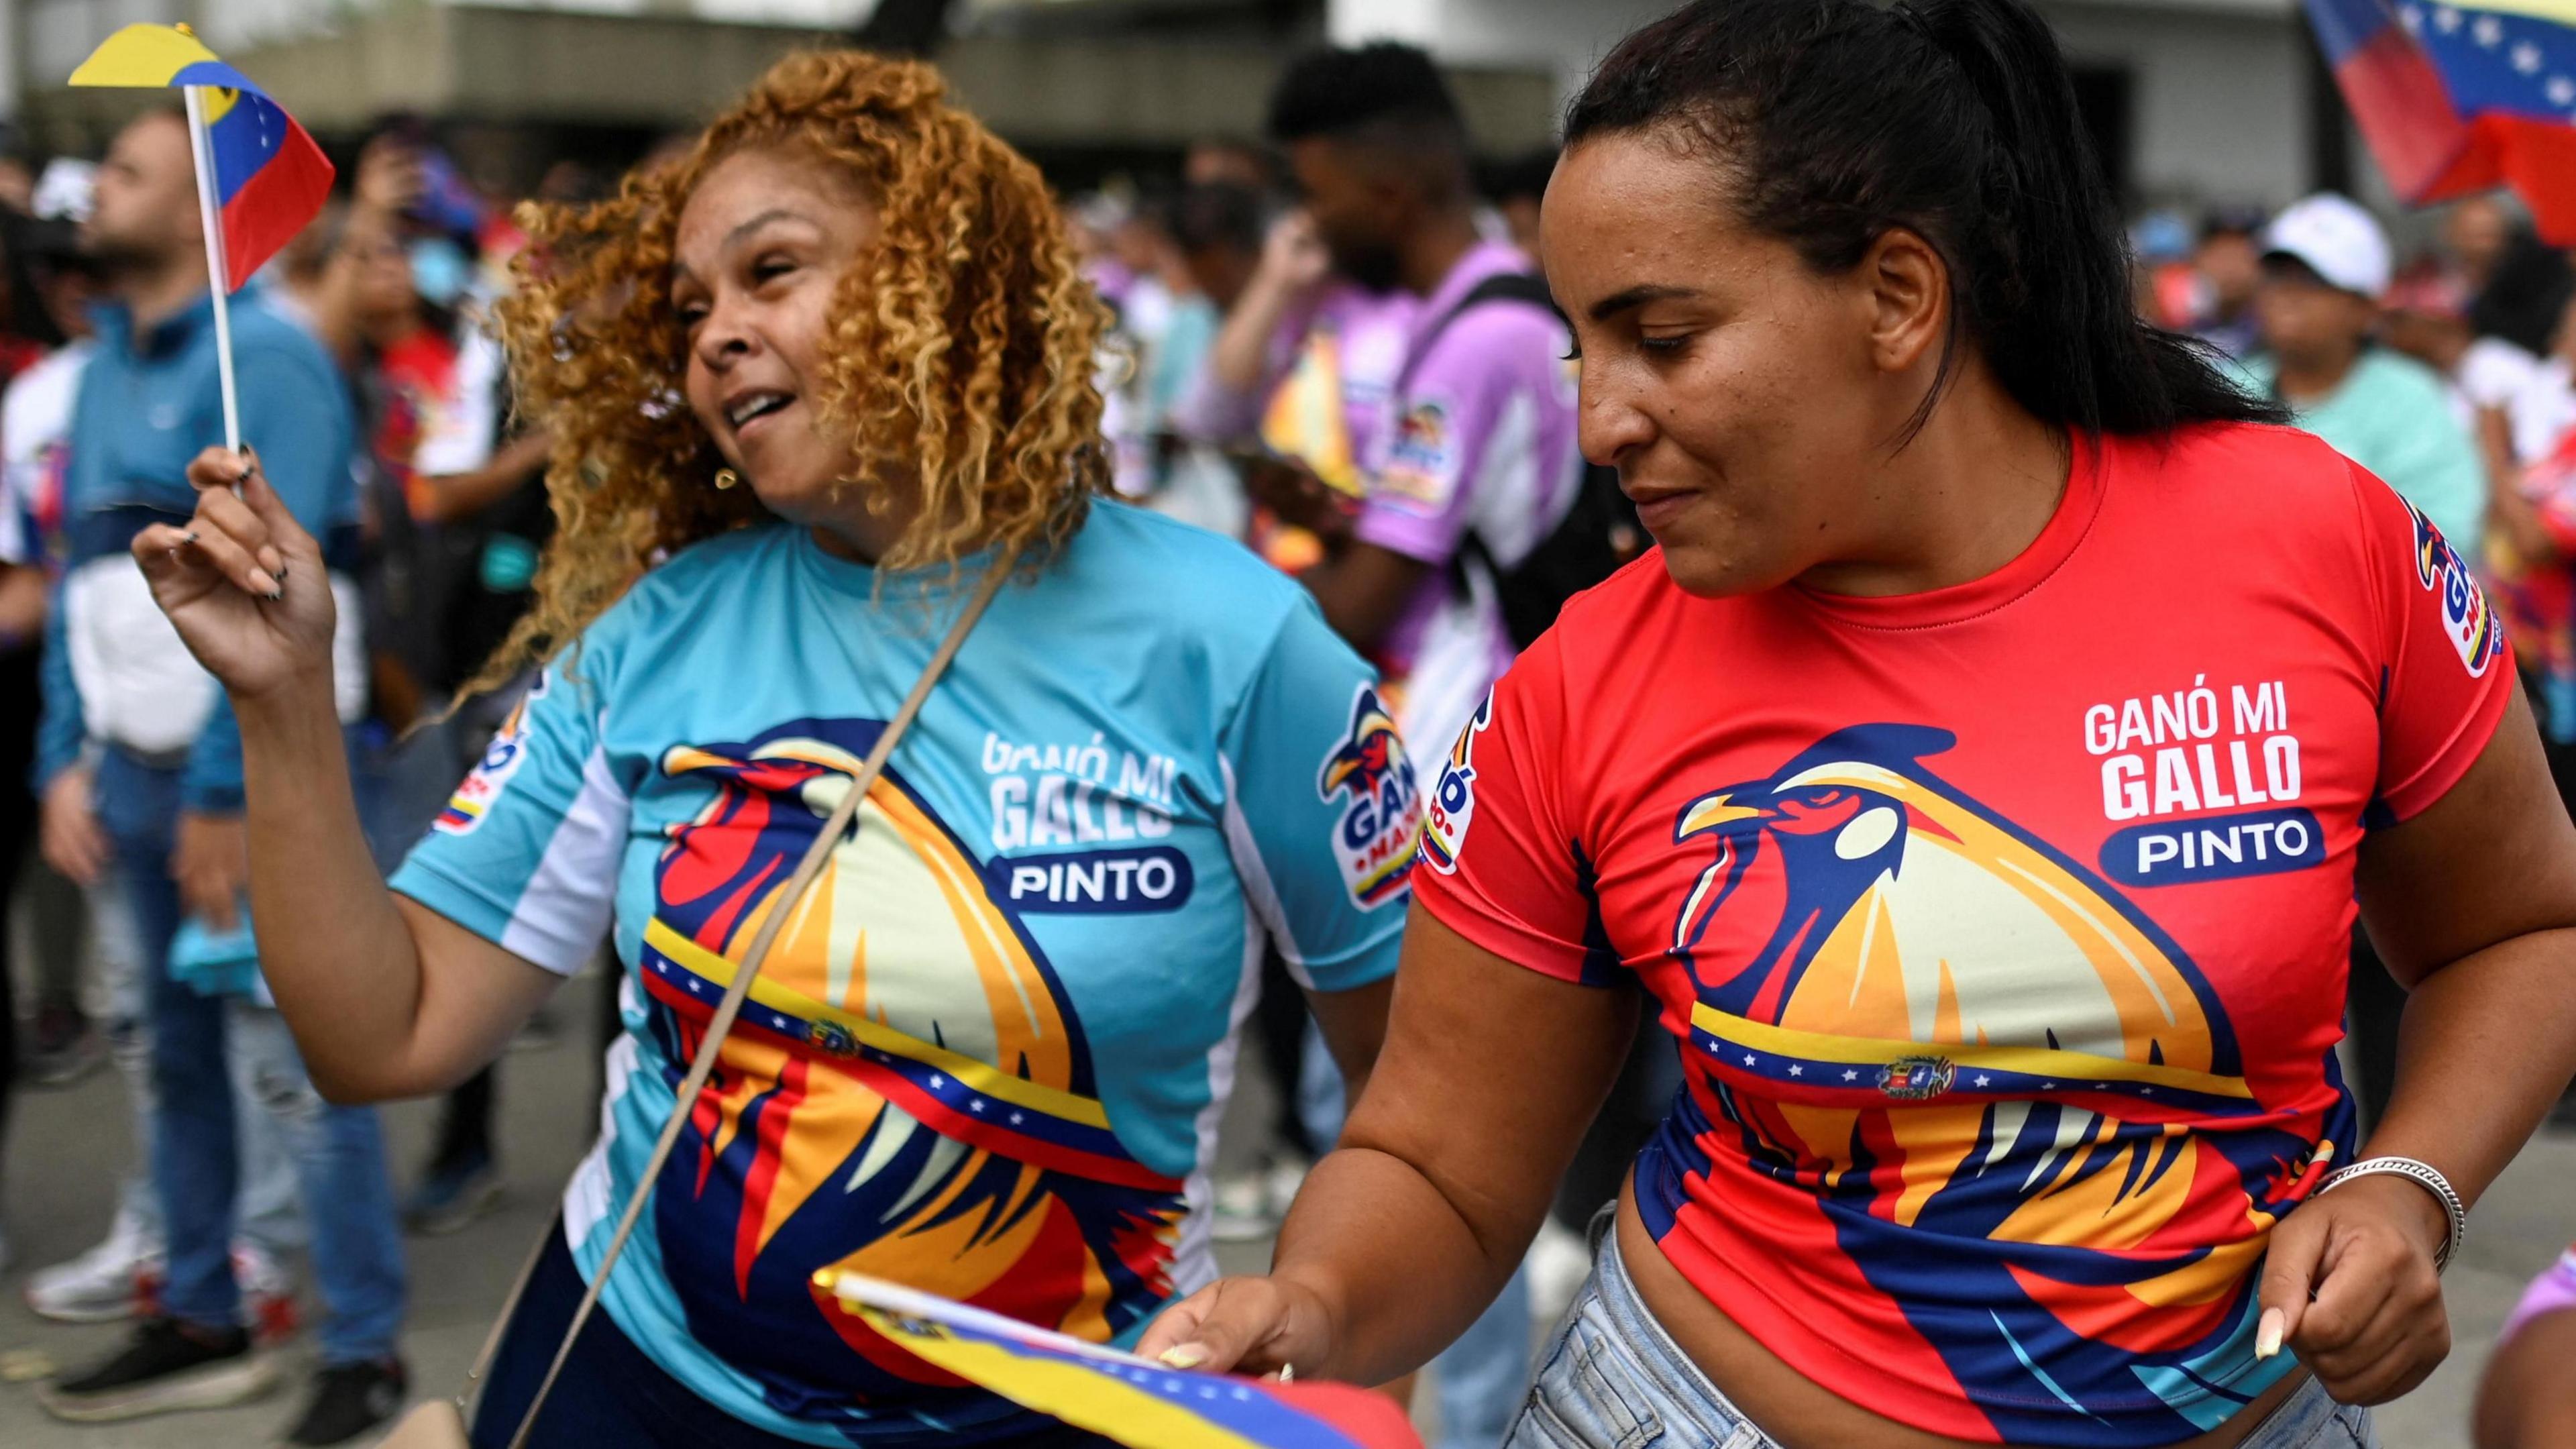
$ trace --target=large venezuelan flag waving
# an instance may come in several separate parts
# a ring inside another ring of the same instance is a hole
[[[175,27],[140,23],[127,26],[103,42],[69,79],[74,86],[142,88],[207,87],[205,116],[221,222],[227,292],[237,290],[320,210],[331,190],[335,170],[306,131],[235,68],[223,62],[192,34]]]
[[[815,1285],[877,1333],[927,1362],[1031,1409],[1137,1449],[1421,1449],[1407,1415],[1389,1398],[1351,1385],[1326,1382],[1259,1382],[1235,1375],[1177,1370],[860,1275],[825,1272]]]
[[[2509,184],[2530,206],[2541,235],[2556,246],[2576,246],[2576,0],[2481,0],[2477,3],[2443,3],[2439,0],[2305,0],[2320,43],[2363,133],[2397,193],[2410,203],[2431,203]]]

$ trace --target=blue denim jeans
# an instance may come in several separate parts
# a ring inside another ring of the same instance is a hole
[[[1428,1366],[1438,1404],[1439,1437],[1432,1449],[1497,1449],[1530,1379],[1531,1308],[1526,1267],[1516,1270],[1494,1302]],[[1328,1145],[1338,1138],[1346,1113],[1345,1085],[1319,1032],[1310,1020],[1298,1091],[1299,1118],[1313,1142]]]
[[[141,1235],[155,1256],[161,1253],[165,1235],[161,1204],[150,1161],[158,1113],[151,1058],[151,994],[135,937],[133,918],[119,873],[111,871],[86,893],[98,973],[91,1015],[103,1024],[109,1054],[125,1084],[133,1128],[134,1158],[119,1182],[119,1221]],[[241,1188],[236,1210],[240,1238],[278,1257],[305,1246],[308,1237],[301,1211],[295,1170],[277,1122],[266,1113],[250,1113],[238,1121]],[[271,1065],[237,1049],[231,1061],[236,1092],[258,1099],[257,1081],[275,1071]]]
[[[1595,1226],[1595,1262],[1592,1274],[1552,1336],[1524,1408],[1505,1443],[1508,1449],[1756,1449],[1781,1447],[1710,1382],[1667,1334],[1635,1291],[1606,1215]],[[2311,1378],[2242,1443],[2242,1449],[2380,1449],[2367,1410],[2338,1404]]]
[[[178,804],[178,774],[141,764],[110,749],[99,765],[96,788],[100,822],[115,843],[117,877],[150,993],[152,1076],[157,1098],[151,1157],[168,1239],[163,1309],[184,1322],[230,1325],[240,1320],[240,1297],[229,1254],[240,1174],[232,1054],[247,1053],[263,1065],[251,1084],[262,1106],[277,1122],[295,1166],[309,1225],[311,1266],[327,1315],[316,1333],[325,1364],[350,1363],[393,1355],[404,1311],[406,1272],[378,1117],[372,1108],[333,1107],[314,1091],[280,1019],[237,1001],[203,995],[170,977],[167,953],[184,911],[168,868]]]

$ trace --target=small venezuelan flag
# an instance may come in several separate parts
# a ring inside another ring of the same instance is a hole
[[[315,142],[284,110],[183,28],[141,23],[128,25],[104,41],[70,77],[71,85],[127,88],[206,87],[205,118],[221,227],[227,291],[237,290],[318,213],[330,193],[335,172]]]
[[[2420,206],[2507,184],[2526,201],[2542,237],[2557,246],[2576,246],[2576,0],[2305,0],[2308,14],[2356,121],[2400,198]]]
[[[856,1275],[824,1270],[815,1285],[876,1333],[919,1359],[1024,1406],[1135,1449],[1421,1449],[1406,1412],[1384,1395],[1340,1383],[1259,1381],[1227,1374],[1177,1370],[1000,1317],[965,1305]]]

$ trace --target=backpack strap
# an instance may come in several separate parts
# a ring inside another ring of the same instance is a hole
[[[1418,366],[1430,353],[1434,345],[1461,316],[1478,307],[1497,302],[1543,309],[1561,322],[1565,321],[1542,275],[1528,272],[1500,272],[1483,278],[1445,312],[1440,315],[1410,351],[1391,390],[1394,403],[1401,410]],[[1451,555],[1447,571],[1453,591],[1462,599],[1473,591],[1467,568],[1471,560],[1499,585],[1504,572],[1478,533],[1471,527],[1463,532],[1458,550]]]
[[[1400,405],[1409,388],[1415,372],[1440,338],[1464,314],[1480,306],[1497,301],[1541,308],[1563,321],[1544,278],[1535,273],[1509,272],[1492,274],[1478,282],[1434,322],[1409,353],[1397,377],[1392,395]]]

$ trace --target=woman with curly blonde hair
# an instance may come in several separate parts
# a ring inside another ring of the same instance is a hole
[[[927,67],[843,52],[784,60],[688,152],[595,207],[541,209],[506,330],[525,405],[555,439],[549,483],[559,521],[531,614],[483,677],[546,664],[530,694],[388,888],[368,868],[329,705],[331,606],[315,546],[242,458],[201,457],[195,526],[149,532],[135,546],[164,608],[235,700],[244,737],[255,916],[265,971],[323,1090],[345,1101],[430,1093],[490,1061],[523,1018],[608,935],[625,973],[601,1141],[577,1175],[487,1384],[475,1443],[506,1442],[635,1194],[649,1205],[546,1405],[532,1442],[557,1445],[1057,1444],[1067,1432],[910,1359],[811,1287],[820,1270],[855,1269],[1099,1341],[1131,1341],[1169,1298],[1212,1279],[1205,1170],[1266,941],[1294,964],[1347,1071],[1364,1075],[1381,1031],[1416,813],[1412,774],[1367,673],[1296,587],[1232,544],[1100,498],[1099,399],[1089,380],[1101,318],[1036,171],[959,110]],[[1017,570],[939,683],[811,890],[791,901],[782,886],[963,604],[992,570]],[[666,1169],[639,1182],[708,1020],[764,921],[785,921]]]

